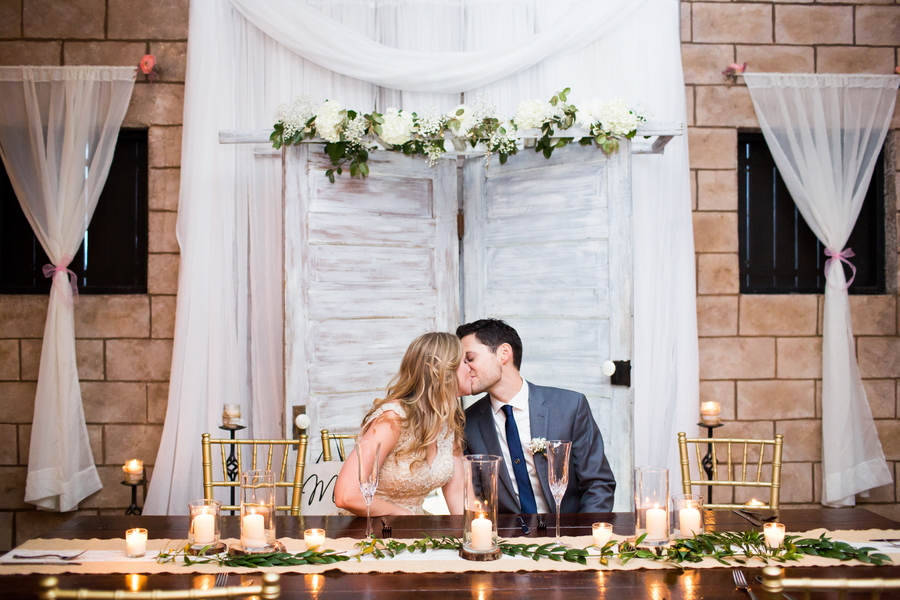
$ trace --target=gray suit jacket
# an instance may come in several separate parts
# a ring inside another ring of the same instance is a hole
[[[603,441],[584,395],[573,391],[540,386],[528,383],[530,423],[532,437],[550,440],[569,440],[573,442],[569,470],[569,483],[561,504],[561,513],[587,512],[612,512],[616,482],[604,452]],[[488,454],[502,457],[500,442],[495,429],[490,396],[486,395],[466,410],[466,454]],[[501,464],[498,488],[499,496],[499,511],[505,513],[517,513],[521,511],[506,464]],[[543,495],[552,510],[556,507],[548,484],[548,465],[545,453],[540,453],[535,456],[535,464],[541,484]]]

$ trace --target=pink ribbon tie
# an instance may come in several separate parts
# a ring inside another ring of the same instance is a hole
[[[72,255],[67,254],[63,256],[59,266],[55,266],[52,264],[47,264],[42,267],[42,272],[46,278],[53,278],[56,274],[61,272],[71,274],[71,276],[67,275],[72,291],[73,300],[77,299],[78,295],[77,284],[77,276],[73,271],[67,268],[73,258]]]
[[[824,252],[829,258],[826,262],[824,268],[825,268],[826,278],[832,261],[836,259],[844,262],[849,265],[852,271],[852,275],[849,281],[844,285],[842,289],[845,290],[849,288],[855,278],[857,268],[847,259],[856,255],[851,248],[847,248],[840,252],[836,252],[830,249],[826,248]]]

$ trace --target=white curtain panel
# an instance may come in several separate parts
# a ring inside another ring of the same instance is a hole
[[[306,91],[318,102],[334,98],[350,109],[449,109],[487,93],[503,114],[511,116],[522,99],[548,99],[557,91],[571,86],[573,102],[622,96],[650,107],[657,122],[685,122],[684,86],[680,56],[678,2],[673,0],[591,2],[571,0],[395,0],[294,1],[194,0],[191,4],[181,188],[178,227],[181,256],[174,356],[166,423],[144,514],[183,514],[201,491],[200,434],[217,430],[223,403],[240,403],[251,419],[250,436],[283,436],[282,294],[280,160],[267,157],[268,145],[219,145],[218,130],[271,128],[277,106]],[[663,156],[635,156],[635,424],[636,464],[666,465],[678,473],[676,431],[695,431],[698,414],[698,372],[692,236],[686,136],[669,144]]]
[[[132,67],[77,67],[1,67],[0,77],[0,153],[21,206],[45,252],[56,267],[67,267],[82,241],[109,172],[119,129],[129,104],[136,72]],[[102,488],[93,460],[85,423],[76,364],[73,297],[68,273],[58,269],[53,277],[41,355],[30,446],[25,501],[46,510],[73,511],[81,500]]]
[[[823,334],[823,505],[846,506],[855,504],[855,494],[892,482],[891,470],[886,463],[857,365],[846,280],[839,254],[844,251],[867,192],[875,164],[892,120],[900,76],[811,74],[798,75],[761,73],[744,75],[763,133],[775,162],[803,218],[834,259],[827,262]]]

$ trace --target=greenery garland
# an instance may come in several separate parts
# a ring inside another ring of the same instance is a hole
[[[594,555],[587,548],[597,548],[593,544],[583,549],[565,547],[554,542],[542,544],[516,544],[501,539],[498,546],[504,555],[530,558],[536,561],[546,559],[587,565],[587,559],[595,555],[603,566],[608,566],[611,558],[618,558],[624,565],[634,558],[650,560],[683,569],[690,564],[700,562],[705,558],[712,558],[726,566],[735,566],[728,561],[743,565],[750,558],[756,558],[767,564],[770,560],[781,563],[800,560],[805,556],[817,556],[844,561],[857,560],[865,564],[880,565],[892,562],[890,558],[870,547],[857,548],[845,542],[831,540],[823,533],[818,539],[787,535],[781,548],[771,549],[766,546],[764,537],[757,529],[741,532],[712,532],[697,534],[693,538],[676,540],[672,545],[653,549],[640,546],[647,534],[643,535],[633,543],[609,541]],[[391,539],[370,538],[356,543],[358,554],[348,555],[328,549],[323,550],[313,549],[294,554],[284,552],[235,556],[223,554],[207,556],[189,556],[179,549],[159,554],[158,563],[174,562],[181,555],[185,565],[216,563],[220,566],[254,568],[332,564],[368,556],[378,559],[393,558],[405,552],[425,553],[431,550],[460,550],[463,542],[455,536],[425,537],[406,543]],[[618,543],[618,551],[613,549]]]
[[[487,167],[493,154],[498,153],[500,164],[519,151],[517,131],[539,129],[541,133],[533,149],[549,159],[554,150],[573,142],[575,137],[555,137],[557,132],[571,128],[577,121],[589,135],[581,138],[579,143],[583,146],[595,144],[607,154],[617,151],[620,139],[635,137],[639,123],[646,121],[646,109],[629,109],[621,98],[605,103],[592,99],[580,108],[566,102],[571,88],[566,88],[546,102],[532,100],[521,102],[513,119],[499,119],[495,106],[480,98],[472,106],[462,105],[447,115],[438,114],[435,108],[421,114],[391,108],[384,114],[374,111],[368,114],[345,109],[336,101],[327,101],[321,106],[316,106],[308,95],[301,96],[292,104],[279,107],[270,138],[276,150],[318,137],[326,140],[325,151],[333,166],[325,172],[331,183],[348,168],[352,177],[364,178],[369,174],[368,159],[370,151],[379,147],[370,141],[376,137],[386,149],[412,156],[418,155],[427,157],[431,166],[445,153],[445,136],[456,138],[474,148],[482,146]]]

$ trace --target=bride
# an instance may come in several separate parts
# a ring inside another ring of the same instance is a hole
[[[464,416],[457,397],[471,393],[469,369],[464,361],[461,343],[454,334],[437,332],[420,336],[411,343],[402,360],[399,372],[388,385],[385,399],[377,399],[363,421],[359,441],[381,441],[378,488],[371,505],[371,515],[397,515],[424,514],[423,501],[430,492],[441,487],[451,514],[461,514],[463,485],[462,459]],[[352,514],[366,515],[366,505],[359,487],[357,454],[354,450],[347,458],[337,479],[334,495],[337,506]]]

